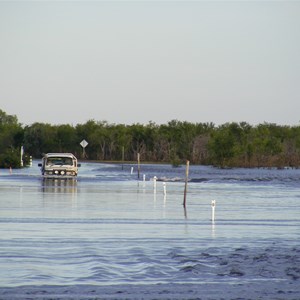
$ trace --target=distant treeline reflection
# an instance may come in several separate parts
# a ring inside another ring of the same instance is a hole
[[[20,147],[24,145],[24,160],[30,155],[36,158],[41,158],[43,153],[54,152],[73,152],[77,157],[91,160],[112,161],[135,161],[139,152],[141,161],[168,163],[177,165],[188,160],[193,164],[213,165],[220,167],[298,167],[300,163],[300,126],[284,126],[271,123],[265,123],[253,126],[245,122],[235,123],[237,122],[228,123],[218,126],[212,123],[193,123],[173,120],[161,125],[151,122],[145,125],[136,123],[131,125],[117,124],[111,124],[105,121],[90,120],[85,123],[74,126],[68,124],[58,125],[39,123],[23,126],[19,123],[16,116],[7,114],[0,109],[0,167],[18,167],[20,163]],[[85,149],[85,157],[82,157],[83,153],[80,143],[84,138],[89,144]]]

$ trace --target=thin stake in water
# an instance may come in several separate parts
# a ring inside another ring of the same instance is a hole
[[[137,157],[138,169],[138,179],[140,179],[140,153],[137,153]]]
[[[124,168],[124,146],[122,146],[122,171]]]
[[[187,186],[188,181],[189,169],[189,162],[187,159],[186,166],[186,171],[185,184],[184,193],[184,197],[183,206],[186,207],[186,202]]]

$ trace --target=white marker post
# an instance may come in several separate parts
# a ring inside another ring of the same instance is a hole
[[[153,178],[154,190],[156,193],[156,185],[157,177],[155,176]]]
[[[212,211],[212,222],[216,221],[215,220],[215,211],[216,201],[214,200],[213,199],[211,203]]]
[[[25,147],[21,146],[20,155],[20,164],[22,168],[23,166],[23,160],[24,148]]]

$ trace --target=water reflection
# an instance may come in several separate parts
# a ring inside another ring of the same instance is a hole
[[[77,192],[77,180],[72,178],[73,179],[48,179],[48,178],[42,180],[42,192],[45,193],[69,193],[76,194]]]
[[[211,230],[211,234],[212,238],[215,238],[216,236],[215,227],[215,223],[216,222],[212,221]]]
[[[183,206],[184,210],[184,215],[185,219],[188,219],[186,206]]]
[[[43,200],[43,205],[47,207],[51,207],[51,209],[58,209],[56,216],[61,213],[66,214],[60,209],[67,208],[72,208],[77,209],[77,179],[46,179],[42,180],[41,184],[41,188]]]

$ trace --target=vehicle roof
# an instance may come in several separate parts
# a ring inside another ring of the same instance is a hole
[[[72,153],[48,153],[43,157],[69,157],[76,158]]]

